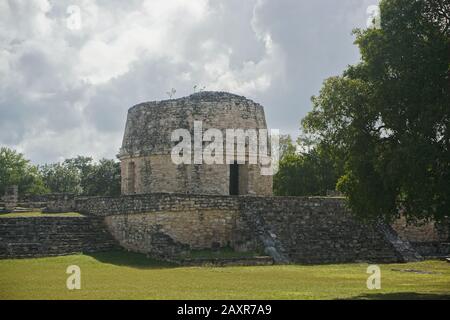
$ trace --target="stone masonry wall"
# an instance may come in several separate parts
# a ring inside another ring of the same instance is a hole
[[[403,217],[394,222],[393,227],[397,232],[401,238],[413,242],[424,242],[445,241],[449,241],[449,232],[448,225],[445,223],[441,225],[437,224],[433,221],[429,222],[423,222],[416,225],[407,223],[406,219]]]
[[[404,261],[404,256],[380,228],[375,224],[365,224],[354,219],[345,208],[343,201],[338,199],[283,197],[251,197],[172,194],[151,194],[145,195],[124,196],[119,198],[97,198],[77,199],[76,206],[81,213],[104,216],[109,230],[122,246],[130,250],[147,253],[159,257],[177,255],[187,250],[227,246],[241,251],[263,249],[279,261],[307,263],[332,263],[358,261],[372,261],[383,262]]]
[[[124,195],[128,192],[129,188],[126,184],[134,183],[134,190],[138,193],[171,192],[180,193],[195,193],[200,194],[204,193],[217,194],[228,194],[229,190],[229,178],[228,166],[224,165],[175,165],[172,161],[170,155],[151,155],[151,156],[128,158],[122,159],[121,164],[122,176],[123,180],[122,187]],[[135,177],[134,182],[128,177],[129,173],[128,170],[130,163],[134,163]],[[208,186],[206,190],[204,186]]]
[[[105,221],[108,229],[117,241],[126,249],[151,255],[161,258],[173,256],[190,249],[206,249],[214,247],[231,247],[239,251],[253,250],[258,246],[258,242],[252,235],[248,233],[247,226],[239,212],[239,197],[202,195],[166,194],[149,194],[143,195],[123,196],[119,198],[99,197],[78,198],[76,202],[77,210],[82,213],[105,217]]]
[[[450,224],[449,220],[438,223],[431,221],[423,221],[416,224],[408,224],[405,218],[402,217],[393,223],[393,227],[402,239],[410,242],[422,256],[435,256],[450,255]]]
[[[19,200],[19,206],[27,208],[42,208],[43,211],[48,212],[54,212],[59,213],[70,212],[74,211],[75,207],[75,194],[71,193],[48,193],[50,194],[36,195],[23,195]]]
[[[189,164],[183,165],[174,165],[171,158],[171,150],[177,143],[171,141],[172,132],[178,129],[184,129],[191,133],[191,146],[193,151],[194,145],[194,122],[199,120],[202,124],[202,135],[208,129],[212,128],[220,130],[223,136],[224,152],[226,151],[225,137],[226,129],[267,129],[263,106],[243,97],[223,92],[200,92],[184,98],[149,102],[139,104],[129,109],[123,141],[119,156],[121,162],[122,194],[142,194],[154,192],[172,192],[176,193],[225,195],[229,195],[229,165],[224,164],[200,165]],[[245,180],[246,186],[242,185],[240,194],[267,195],[272,195],[272,176],[261,176],[259,165],[247,163],[248,170],[241,170],[249,173],[244,177],[240,177],[241,184]],[[248,158],[249,150],[248,145],[245,154]],[[203,147],[210,143],[204,143]]]
[[[218,210],[239,210],[239,197],[212,195],[192,195],[168,193],[151,193],[153,194],[135,195],[130,195],[118,197],[80,197],[75,200],[75,207],[78,212],[98,216],[104,216],[142,213],[166,211],[172,211],[189,212],[195,210],[217,209]]]
[[[109,230],[122,246],[129,250],[152,255],[160,258],[169,257],[180,254],[189,250],[228,247],[243,251],[257,247],[257,242],[250,238],[245,239],[246,235],[246,227],[237,211],[221,210],[194,210],[190,211],[167,211],[107,216],[105,220]]]
[[[82,252],[86,253],[90,252],[107,251],[119,247],[105,227],[103,220],[95,217],[40,217],[6,218],[0,218],[0,258],[34,257],[70,254]]]
[[[288,261],[304,263],[330,263],[362,261],[394,262],[402,260],[402,256],[388,240],[383,232],[373,223],[363,223],[352,217],[346,209],[343,201],[338,199],[283,197],[273,197],[271,198],[250,198],[242,202],[241,210],[253,225],[262,225],[263,230],[258,230],[261,236],[265,233],[280,243],[280,253],[285,255]]]
[[[5,204],[4,205],[6,210],[12,210],[17,206],[18,200],[18,186],[16,185],[12,186],[10,186],[6,188],[5,193],[3,199]]]

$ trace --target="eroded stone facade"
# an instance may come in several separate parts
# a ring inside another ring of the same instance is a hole
[[[346,208],[343,199],[324,198],[232,196],[172,194],[125,195],[119,198],[94,198],[80,199],[76,202],[77,210],[89,215],[104,216],[108,229],[116,240],[125,248],[160,258],[172,259],[189,250],[229,247],[237,251],[261,251],[273,257],[276,262],[329,263],[360,261],[372,261],[385,262],[408,261],[404,247],[397,245],[403,241],[393,232],[386,234],[387,227],[381,228],[377,223],[364,223],[354,218]]]
[[[230,165],[223,159],[223,164],[174,164],[171,158],[171,152],[176,143],[171,141],[172,132],[177,129],[185,129],[189,131],[193,140],[194,134],[194,121],[202,121],[203,133],[208,129],[213,128],[221,130],[225,142],[226,129],[267,129],[263,107],[256,103],[244,97],[222,92],[201,92],[187,97],[178,99],[143,103],[129,109],[122,146],[118,156],[121,161],[122,183],[122,194],[139,194],[163,192],[226,195],[230,195]],[[247,163],[239,165],[239,194],[262,195],[272,195],[272,177],[261,174],[260,164],[248,164],[249,150],[247,146],[246,153]],[[224,152],[226,146],[224,141]]]

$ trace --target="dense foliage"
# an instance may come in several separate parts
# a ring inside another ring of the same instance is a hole
[[[321,196],[326,195],[331,191],[335,191],[336,182],[339,177],[340,168],[326,149],[319,146],[307,148],[312,145],[310,141],[306,143],[304,139],[294,144],[289,136],[285,136],[280,138],[280,154],[279,169],[277,173],[274,177],[274,191],[275,195],[284,196]],[[297,146],[302,147],[302,151]]]
[[[38,166],[31,165],[29,160],[26,160],[23,155],[13,150],[6,148],[1,148],[0,153],[0,193],[3,194],[7,186],[14,185],[18,185],[20,194],[67,193],[71,193],[87,195],[106,196],[116,196],[120,194],[120,164],[114,160],[102,159],[95,163],[92,158],[79,156],[71,159],[67,159],[62,162],[42,165]]]
[[[23,154],[17,152],[3,146],[0,150],[0,195],[4,195],[6,187],[13,185],[17,185],[22,192],[27,193],[44,193],[48,191],[44,184],[42,177],[39,172],[37,167],[30,164],[30,161],[24,158]]]
[[[318,138],[320,147],[330,150],[333,158],[342,161],[344,173],[338,181],[338,189],[348,196],[349,204],[353,211],[363,217],[381,217],[391,219],[398,215],[400,207],[409,218],[434,218],[439,220],[450,213],[450,91],[449,68],[450,64],[449,11],[449,1],[439,0],[382,0],[380,4],[381,18],[381,27],[355,31],[362,58],[361,63],[349,67],[341,76],[327,79],[318,97],[313,97],[314,108],[302,122],[305,130]]]

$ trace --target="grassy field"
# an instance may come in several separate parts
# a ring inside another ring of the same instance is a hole
[[[366,272],[367,264],[354,264],[311,266],[291,265],[280,266],[234,267],[217,268],[211,267],[178,267],[148,259],[141,255],[121,252],[110,252],[92,255],[77,255],[32,259],[0,260],[0,299],[406,299],[450,299],[450,264],[440,261],[430,261],[406,264],[390,264],[380,265],[382,274],[382,290],[367,290],[366,285],[367,275]],[[81,269],[81,289],[70,291],[66,288],[66,268],[70,265],[78,265]]]
[[[0,214],[0,218],[17,218],[36,217],[80,217],[84,216],[79,213],[74,212],[60,213],[43,213],[39,211],[35,211],[37,212],[24,212],[6,213]]]

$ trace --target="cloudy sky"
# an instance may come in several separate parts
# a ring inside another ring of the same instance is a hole
[[[324,79],[342,72],[345,67],[358,61],[359,55],[351,34],[352,28],[365,27],[368,17],[367,8],[379,0],[105,0],[0,0],[0,145],[14,148],[22,152],[35,163],[58,161],[77,154],[113,158],[119,149],[128,108],[140,102],[168,98],[166,92],[175,87],[177,97],[191,94],[195,85],[211,90],[228,91],[246,96],[264,105],[269,126],[294,135],[297,131],[300,119],[311,109],[310,97],[318,92]]]

